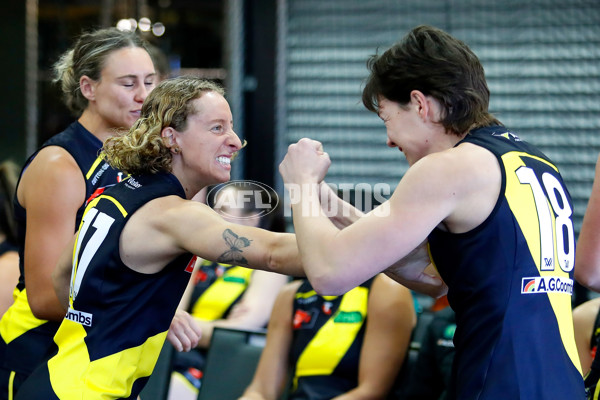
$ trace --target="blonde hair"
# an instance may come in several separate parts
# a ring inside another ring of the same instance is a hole
[[[143,105],[140,117],[127,133],[109,138],[105,141],[102,151],[102,156],[111,166],[128,174],[142,174],[162,172],[172,172],[172,159],[171,148],[163,140],[161,133],[164,128],[171,127],[179,132],[186,129],[188,116],[198,112],[193,106],[192,101],[201,97],[205,92],[214,92],[224,95],[224,89],[215,82],[189,76],[184,76],[165,80],[158,85],[148,96]]]
[[[65,103],[74,116],[79,117],[88,106],[88,101],[81,92],[79,86],[81,76],[87,76],[93,80],[98,81],[101,77],[101,72],[105,65],[106,58],[114,51],[129,47],[139,47],[148,51],[147,44],[137,33],[126,31],[121,31],[116,28],[106,28],[91,32],[83,33],[77,40],[73,47],[62,55],[53,67],[54,73],[53,83],[59,83]]]

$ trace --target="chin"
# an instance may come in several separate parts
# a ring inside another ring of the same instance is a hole
[[[230,174],[228,174],[225,176],[216,177],[213,184],[218,184],[227,182],[231,180]]]

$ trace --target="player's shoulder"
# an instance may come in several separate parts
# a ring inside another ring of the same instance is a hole
[[[438,177],[442,180],[449,182],[456,180],[464,180],[464,176],[473,176],[480,175],[485,176],[492,170],[498,171],[499,164],[495,155],[485,148],[469,143],[461,143],[460,145],[440,151],[429,154],[421,159],[413,165],[414,169],[431,177]]]
[[[31,162],[26,171],[34,171],[37,173],[47,175],[53,175],[76,174],[81,175],[81,171],[72,154],[65,149],[59,146],[47,146],[40,150]]]
[[[575,319],[582,318],[595,317],[600,310],[600,296],[595,298],[587,301],[579,305],[573,309],[573,318]]]

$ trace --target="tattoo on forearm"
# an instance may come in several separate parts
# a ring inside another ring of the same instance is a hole
[[[232,231],[230,229],[226,229],[223,233],[223,238],[230,249],[226,251],[220,256],[218,257],[217,261],[221,263],[232,264],[234,265],[243,264],[247,265],[249,263],[241,253],[243,252],[242,248],[248,247],[251,243],[252,240],[244,237],[240,237]]]

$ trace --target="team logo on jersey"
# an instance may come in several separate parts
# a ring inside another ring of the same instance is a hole
[[[293,329],[299,329],[304,325],[311,323],[312,319],[312,313],[302,310],[298,309],[295,313],[293,319]]]
[[[101,177],[110,167],[110,165],[106,162],[104,162],[97,172],[94,175],[91,181],[92,183],[92,185],[96,185],[98,181]]]
[[[573,280],[568,278],[555,277],[551,276],[545,276],[543,277],[526,277],[522,278],[521,291],[522,294],[551,293],[564,293],[572,295],[573,289]]]
[[[141,187],[143,185],[140,183],[132,177],[130,176],[125,183],[126,186],[131,189],[136,189]]]
[[[321,308],[322,308],[322,312],[326,314],[327,315],[331,315],[333,306],[333,303],[331,302],[325,301],[327,302],[324,302]]]
[[[503,137],[510,140],[517,142],[521,141],[521,140],[518,136],[513,133],[509,132],[504,132],[500,133],[498,132],[494,132],[493,131],[492,136],[498,136]]]
[[[193,255],[191,259],[187,265],[185,269],[185,272],[192,273],[193,271],[198,257],[195,255]]]
[[[295,297],[298,304],[303,305],[314,303],[318,300],[318,295],[313,291],[309,291],[311,292],[303,293],[297,293]]]
[[[340,311],[334,318],[334,322],[337,323],[357,323],[362,322],[363,318],[362,314],[360,312],[356,311],[344,312],[346,311]]]
[[[85,326],[91,327],[92,325],[92,319],[93,315],[92,314],[79,311],[69,308],[65,318],[78,323]]]

